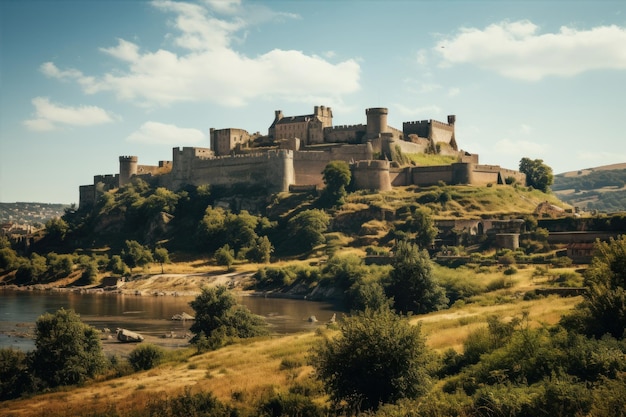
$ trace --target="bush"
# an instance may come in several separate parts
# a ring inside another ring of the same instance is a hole
[[[33,390],[33,383],[28,367],[26,354],[19,350],[11,348],[0,349],[0,401],[17,398],[24,394]]]
[[[158,365],[164,357],[164,350],[156,345],[150,344],[144,344],[138,346],[130,352],[128,359],[129,363],[131,364],[135,371],[148,370]]]
[[[308,397],[300,394],[292,393],[287,393],[285,394],[277,394],[261,404],[259,411],[261,416],[275,417],[290,416],[315,417],[322,417],[327,415],[326,411],[318,406]]]
[[[48,387],[54,387],[62,385],[80,384],[105,369],[106,360],[103,355],[99,331],[81,322],[80,316],[72,310],[59,309],[54,315],[47,313],[38,318],[35,331],[36,337],[35,344],[36,348],[32,357],[32,369],[35,375]]]
[[[335,405],[345,401],[351,411],[375,409],[384,403],[395,402],[402,398],[413,398],[427,393],[430,381],[426,371],[427,350],[420,326],[413,326],[404,318],[395,314],[389,308],[376,311],[368,310],[346,319],[341,324],[341,337],[325,340],[322,345],[315,347],[310,363],[316,368],[318,377],[324,383]]]

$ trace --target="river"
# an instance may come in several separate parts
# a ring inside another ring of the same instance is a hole
[[[149,336],[161,338],[167,335],[182,339],[192,323],[171,320],[172,316],[184,312],[194,315],[194,310],[188,305],[194,296],[145,296],[105,293],[91,293],[24,291],[15,291],[5,290],[0,292],[0,348],[12,347],[27,351],[35,348],[32,336],[35,322],[39,316],[47,312],[52,314],[60,308],[71,309],[80,315],[82,321],[100,330],[107,328],[114,332],[116,328],[125,328]],[[314,329],[325,324],[336,312],[339,317],[342,313],[341,306],[323,302],[250,296],[239,296],[238,301],[249,308],[252,312],[265,318],[272,334],[285,334]],[[319,321],[312,323],[307,319],[314,315]]]

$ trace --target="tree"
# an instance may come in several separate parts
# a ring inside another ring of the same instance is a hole
[[[420,251],[417,246],[406,241],[400,241],[396,247],[393,269],[390,273],[389,282],[386,289],[388,296],[393,298],[395,309],[403,313],[410,313],[423,314],[447,307],[448,300],[443,289],[435,280],[432,273],[432,265],[428,253],[424,250]]]
[[[161,266],[162,273],[164,273],[163,265],[170,262],[168,249],[161,247],[157,247],[154,251],[154,258],[155,262],[159,263]]]
[[[337,160],[328,163],[322,172],[325,185],[325,187],[322,193],[322,199],[331,205],[339,205],[343,204],[344,199],[347,194],[346,187],[350,184],[351,178],[351,174],[349,166],[345,161]]]
[[[273,247],[267,236],[263,236],[257,238],[253,246],[249,247],[246,253],[246,258],[252,262],[261,263],[269,263],[271,258],[271,254],[273,251]]]
[[[252,337],[266,333],[264,320],[260,317],[251,313],[246,307],[239,304],[232,293],[224,286],[204,287],[200,295],[189,304],[195,311],[195,320],[189,330],[195,334],[191,342],[196,343],[203,337],[208,339],[229,337],[246,338]]]
[[[411,215],[407,220],[408,230],[413,233],[415,233],[415,242],[420,248],[427,249],[432,245],[436,236],[437,236],[438,230],[435,226],[430,210],[426,208],[418,208],[413,211]]]
[[[234,250],[230,248],[229,244],[226,244],[220,248],[215,252],[214,256],[217,263],[219,265],[227,266],[227,268],[229,271],[235,259],[234,256]]]
[[[33,382],[28,368],[27,357],[25,353],[20,350],[12,348],[2,348],[0,351],[0,401],[17,398],[33,389]]]
[[[143,267],[154,261],[153,258],[152,253],[148,247],[142,246],[139,242],[132,240],[125,240],[125,246],[126,246],[124,250],[122,250],[121,257],[124,262],[132,270],[135,266]]]
[[[35,334],[35,349],[32,355],[32,369],[35,375],[48,387],[54,387],[62,385],[79,384],[94,376],[105,368],[106,360],[103,354],[99,332],[91,326],[84,324],[73,310],[66,310],[62,308],[54,314],[47,313],[39,317],[36,323]]]
[[[164,350],[160,347],[152,344],[142,344],[131,351],[129,355],[128,360],[135,371],[147,370],[151,369],[159,364],[163,358],[165,354]]]
[[[305,250],[309,250],[325,241],[323,233],[326,231],[330,222],[330,217],[324,211],[317,209],[313,209],[300,212],[288,221],[288,225],[289,233],[296,245]]]
[[[626,336],[625,332],[626,326],[626,235],[622,235],[617,239],[612,239],[608,242],[597,242],[593,259],[590,266],[585,274],[585,284],[588,288],[583,302],[579,304],[573,314],[564,318],[564,323],[570,327],[574,326],[587,335],[599,338],[606,334],[619,338]]]
[[[339,405],[344,401],[350,412],[374,409],[385,403],[395,402],[403,398],[414,398],[426,393],[430,382],[425,368],[426,364],[427,350],[420,326],[413,326],[404,318],[395,314],[388,307],[377,310],[368,310],[341,321],[341,334],[333,339],[327,339],[320,345],[314,348],[311,363],[317,372],[317,377],[323,382],[334,403]]]
[[[45,227],[47,235],[54,239],[61,241],[63,241],[69,229],[69,226],[67,222],[61,218],[56,217],[51,219],[46,222]]]
[[[128,272],[128,268],[124,262],[123,261],[120,255],[113,255],[110,259],[107,265],[107,269],[114,273],[115,274],[124,275]]]
[[[545,192],[549,192],[549,187],[553,184],[554,178],[552,168],[545,164],[544,164],[542,159],[538,159],[532,160],[528,158],[522,158],[520,161],[519,168],[520,172],[526,174],[526,185]]]

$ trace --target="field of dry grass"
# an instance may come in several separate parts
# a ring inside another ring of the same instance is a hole
[[[70,416],[86,407],[93,411],[103,412],[114,403],[122,403],[126,410],[143,409],[151,399],[177,395],[188,389],[192,392],[209,391],[222,401],[243,409],[274,393],[285,391],[287,386],[296,383],[309,384],[313,370],[306,362],[313,345],[321,342],[323,337],[331,337],[338,332],[331,330],[319,330],[292,335],[265,337],[249,340],[208,353],[197,354],[193,348],[170,349],[168,362],[154,369],[117,378],[99,380],[82,387],[64,389],[60,391],[2,403],[2,416]],[[452,348],[461,353],[463,341],[475,329],[486,324],[487,317],[495,315],[506,321],[526,313],[531,324],[537,326],[555,324],[560,317],[580,301],[579,297],[562,298],[555,296],[525,301],[521,295],[524,291],[542,286],[548,278],[535,276],[533,267],[528,267],[511,276],[505,287],[472,298],[470,302],[457,304],[450,309],[413,317],[412,322],[421,324],[428,346],[439,352]],[[494,269],[473,276],[477,284],[486,285],[503,277],[502,270]]]

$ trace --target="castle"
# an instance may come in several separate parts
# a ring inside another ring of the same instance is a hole
[[[330,161],[341,160],[350,164],[355,188],[385,191],[393,187],[410,185],[427,186],[442,182],[452,185],[462,184],[473,185],[502,184],[511,176],[518,182],[525,182],[524,174],[495,165],[479,165],[477,154],[471,154],[458,149],[455,133],[456,116],[449,115],[446,123],[433,120],[404,122],[401,130],[388,126],[388,108],[366,108],[366,124],[332,126],[332,108],[323,106],[315,106],[312,115],[286,116],[278,109],[266,135],[235,128],[210,129],[210,148],[189,147],[173,148],[172,161],[161,161],[155,166],[138,164],[138,156],[119,156],[120,172],[114,175],[95,175],[93,184],[80,186],[80,208],[96,203],[98,193],[124,186],[134,177],[139,177],[154,185],[176,191],[184,185],[204,185],[234,186],[238,184],[261,187],[271,193],[324,186],[322,172]],[[402,154],[433,153],[452,156],[458,161],[450,165],[424,166],[402,163]]]

